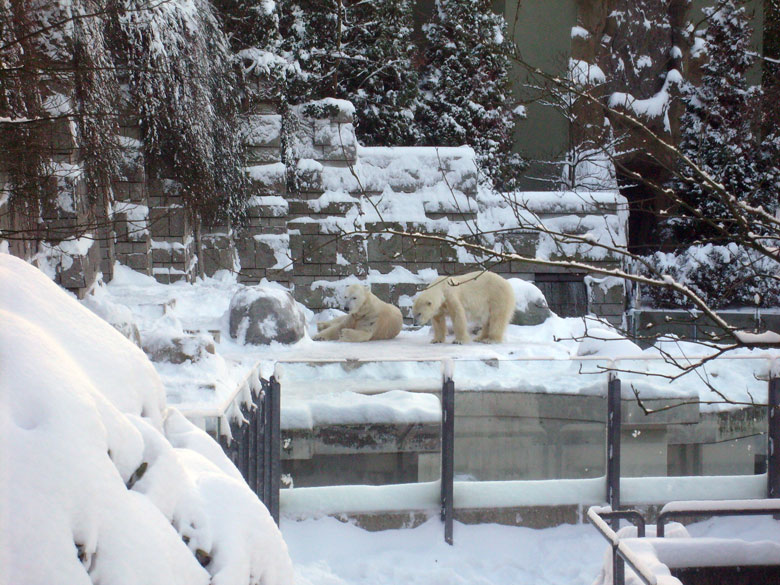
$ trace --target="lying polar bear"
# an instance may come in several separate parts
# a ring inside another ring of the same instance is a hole
[[[358,284],[352,284],[346,290],[346,309],[348,314],[329,321],[322,322],[317,324],[318,332],[313,339],[318,340],[338,340],[350,342],[358,342],[391,339],[397,336],[402,326],[402,314],[398,308],[381,300],[372,293],[368,287]]]
[[[489,343],[501,343],[507,326],[515,312],[515,300],[513,288],[505,279],[498,275],[487,271],[478,271],[455,277],[441,277],[432,282],[426,289],[419,293],[413,304],[413,314],[416,322],[422,325],[432,320],[434,334],[433,343],[440,343],[444,341],[447,330],[446,317],[450,317],[455,335],[454,343],[467,343],[471,340],[468,331],[468,321],[474,322],[482,328],[475,341]]]

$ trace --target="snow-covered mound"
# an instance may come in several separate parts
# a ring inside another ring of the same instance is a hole
[[[50,583],[173,584],[275,585],[292,583],[292,569],[287,548],[268,513],[215,442],[173,409],[167,408],[160,377],[141,350],[29,264],[7,254],[0,254],[0,519],[0,575],[14,585]]]

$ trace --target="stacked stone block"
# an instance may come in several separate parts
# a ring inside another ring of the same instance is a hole
[[[148,178],[138,122],[130,117],[123,122],[121,141],[124,153],[120,176],[113,186],[115,202],[98,228],[99,245],[69,265],[69,271],[86,273],[83,281],[66,273],[67,286],[77,289],[87,287],[100,267],[109,279],[114,260],[168,283],[227,270],[236,272],[241,282],[252,284],[266,279],[290,286],[296,298],[314,311],[338,305],[339,282],[351,275],[372,282],[375,293],[407,310],[416,291],[427,283],[425,270],[434,269],[440,274],[454,274],[480,268],[479,258],[444,240],[458,233],[466,240],[491,247],[496,243],[523,256],[535,256],[543,243],[538,232],[518,229],[504,232],[493,240],[476,235],[478,215],[491,211],[477,198],[478,180],[473,151],[468,148],[358,148],[349,103],[325,99],[316,113],[301,107],[294,170],[282,162],[282,117],[269,105],[261,104],[247,116],[244,131],[248,169],[253,191],[244,224],[202,228],[185,206],[181,185],[172,180]],[[536,193],[532,201],[543,201],[532,210],[544,219],[573,218],[572,234],[585,231],[576,221],[620,217],[620,210],[610,201],[574,209]],[[586,296],[584,274],[572,276],[579,280],[589,310],[617,322],[623,314],[623,287],[590,287]],[[493,268],[501,274],[538,282],[541,277],[561,275],[561,269],[512,260]],[[78,169],[74,140],[62,131],[53,150],[64,168]],[[50,213],[50,228],[68,233],[81,218],[79,209]],[[58,179],[75,202],[85,201],[76,172],[71,185],[67,177]],[[598,259],[582,257],[584,261],[610,267],[619,266],[619,257],[608,254]],[[425,234],[435,239],[389,234],[388,230]],[[407,269],[384,278],[399,267]]]
[[[147,180],[141,140],[140,129],[135,121],[127,120],[121,128],[122,159],[119,179],[113,183],[114,196],[115,200],[113,218],[114,257],[121,263],[147,275],[151,274],[151,244],[149,228],[149,212],[147,192]]]
[[[180,184],[170,179],[156,179],[148,182],[149,224],[152,270],[152,275],[159,282],[165,284],[176,282],[180,280],[193,281],[196,275],[197,259],[195,248],[194,227],[191,213],[184,204]]]

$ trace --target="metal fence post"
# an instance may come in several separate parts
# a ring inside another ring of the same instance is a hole
[[[621,383],[615,372],[610,372],[609,377],[607,403],[608,408],[607,429],[607,462],[606,475],[607,501],[614,511],[620,507],[620,449],[621,413]],[[619,521],[613,519],[613,523]]]
[[[768,381],[768,434],[767,457],[767,489],[769,498],[780,498],[780,453],[777,452],[780,448],[780,378],[774,377]]]
[[[621,444],[620,437],[622,419],[621,414],[621,383],[615,372],[609,372],[607,399],[607,451],[606,474],[606,500],[614,512],[620,508],[620,448]],[[613,551],[613,585],[623,585],[625,578],[624,574],[625,568],[623,560]],[[612,530],[618,532],[620,519],[615,517],[611,521]]]
[[[454,485],[454,384],[451,374],[445,373],[443,377],[442,392],[442,418],[441,441],[441,518],[445,526],[445,542],[451,545],[453,544],[453,507]]]
[[[265,394],[264,407],[264,471],[263,500],[276,524],[279,525],[279,496],[281,475],[280,456],[281,437],[280,428],[280,384],[275,375],[270,378]]]
[[[255,467],[255,473],[253,479],[255,492],[261,499],[263,494],[263,470],[265,463],[265,452],[264,448],[265,438],[265,393],[267,382],[260,378],[260,389],[256,395],[253,394],[253,401],[255,406],[254,417],[255,453],[256,462]]]

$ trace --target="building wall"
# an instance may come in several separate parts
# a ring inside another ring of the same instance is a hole
[[[526,104],[527,118],[518,122],[515,133],[515,150],[523,155],[531,164],[521,183],[521,188],[531,190],[550,190],[559,187],[561,167],[549,163],[564,156],[569,146],[569,122],[562,112],[542,104],[538,98],[544,94],[544,80],[532,75],[518,62],[512,64],[511,76],[513,93],[520,103]],[[577,24],[577,8],[575,0],[502,0],[494,3],[496,11],[503,14],[508,25],[510,37],[526,64],[554,75],[565,75],[571,55],[571,28]]]

